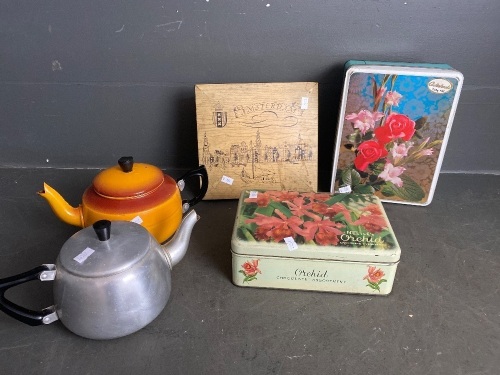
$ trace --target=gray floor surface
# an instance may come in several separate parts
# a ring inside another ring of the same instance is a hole
[[[440,177],[433,203],[426,207],[384,204],[402,250],[402,255],[392,293],[386,297],[236,287],[231,281],[230,241],[237,201],[203,201],[195,207],[201,218],[194,230],[187,255],[173,271],[171,300],[159,317],[141,331],[123,338],[107,341],[97,341],[81,338],[68,331],[59,321],[47,326],[29,327],[0,312],[0,374],[7,374],[245,374],[402,374],[413,375],[436,374],[500,374],[500,227],[498,217],[500,210],[500,176],[445,174]],[[96,170],[0,169],[0,278],[19,273],[44,263],[53,263],[62,245],[77,229],[59,221],[36,191],[41,189],[43,181],[50,183],[72,204],[77,205],[85,187],[89,185]],[[8,291],[7,297],[34,310],[52,305],[51,283],[32,282]]]

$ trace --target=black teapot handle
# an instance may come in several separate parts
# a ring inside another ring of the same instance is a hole
[[[183,208],[183,212],[185,212],[191,207],[203,199],[208,189],[208,174],[206,169],[204,165],[200,166],[186,173],[181,177],[177,181],[178,187],[182,190],[185,184],[184,181],[189,178],[194,177],[201,177],[200,191],[198,195],[193,198],[189,200],[182,200]]]
[[[52,307],[39,311],[31,310],[20,306],[7,299],[4,295],[7,290],[11,288],[27,282],[39,279],[43,281],[43,276],[47,273],[55,272],[53,265],[41,265],[29,271],[13,276],[1,279],[0,280],[0,310],[4,312],[15,319],[31,326],[36,326],[51,323],[58,318],[54,319],[55,313]],[[52,280],[52,277],[47,277],[47,280]]]

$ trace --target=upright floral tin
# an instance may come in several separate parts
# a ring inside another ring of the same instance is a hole
[[[379,295],[386,295],[391,292],[400,256],[400,248],[382,205],[377,196],[357,194],[303,193],[288,191],[254,191],[244,190],[240,198],[232,238],[232,275],[234,284],[245,287],[274,288]]]
[[[392,63],[365,61],[349,61],[346,65],[346,73],[340,109],[332,178],[331,191],[353,191],[363,193],[373,193],[386,202],[420,205],[428,205],[433,197],[463,82],[463,77],[461,73],[445,64]]]

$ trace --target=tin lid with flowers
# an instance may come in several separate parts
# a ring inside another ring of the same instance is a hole
[[[302,193],[290,191],[252,191],[246,190],[241,193],[232,239],[232,251],[239,254],[294,258],[321,259],[388,263],[397,262],[400,257],[400,248],[380,200],[376,196],[361,194]]]

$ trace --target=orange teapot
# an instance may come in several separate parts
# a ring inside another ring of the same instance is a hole
[[[57,217],[66,223],[81,227],[87,227],[102,219],[113,221],[120,220],[133,221],[142,225],[161,243],[165,241],[173,235],[181,223],[183,213],[203,199],[208,187],[208,177],[206,169],[203,165],[188,172],[177,180],[165,174],[157,166],[141,163],[134,163],[133,157],[122,157],[115,166],[102,171],[95,176],[91,185],[84,192],[81,204],[77,207],[70,206],[61,195],[48,184],[44,183],[44,189],[37,193],[47,200]],[[186,178],[197,177],[201,178],[199,194],[189,200],[182,200],[180,192],[184,189]]]

